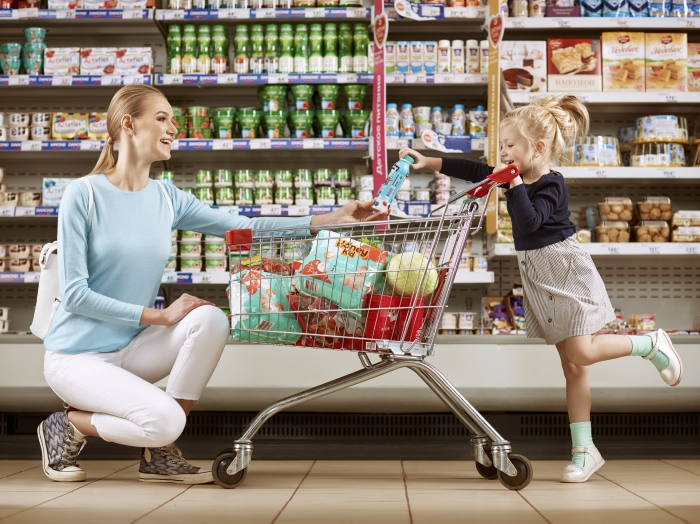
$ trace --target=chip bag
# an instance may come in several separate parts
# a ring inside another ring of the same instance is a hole
[[[385,251],[346,237],[336,232],[325,230],[321,230],[313,242],[311,251],[305,258],[300,269],[295,272],[294,285],[300,293],[316,297],[325,298],[337,305],[355,319],[362,321],[365,312],[360,310],[366,295],[374,290],[381,282],[382,271],[386,269],[389,253]]]
[[[290,307],[288,297],[292,284],[292,278],[259,271],[253,271],[247,270],[233,275],[229,291],[231,315],[232,335],[235,339],[266,343],[295,344],[299,339],[301,332],[301,327]]]
[[[347,349],[362,350],[362,339],[365,328],[363,324],[351,317],[337,306],[326,299],[301,295],[289,295],[288,300],[304,332],[296,345],[300,346],[333,349]]]

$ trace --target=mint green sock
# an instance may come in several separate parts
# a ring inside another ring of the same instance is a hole
[[[646,357],[652,350],[654,341],[652,337],[648,335],[641,335],[639,336],[629,336],[632,343],[632,349],[631,356],[637,356]],[[659,350],[650,361],[660,372],[669,366],[669,359],[663,352]]]
[[[591,421],[586,422],[570,423],[570,428],[572,439],[572,447],[585,447],[593,444],[592,438]],[[585,464],[585,454],[581,452],[577,452],[572,455],[572,463],[579,468],[583,468]]]

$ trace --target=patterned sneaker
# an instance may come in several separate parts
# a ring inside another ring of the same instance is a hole
[[[37,432],[42,452],[42,463],[44,472],[48,478],[55,481],[70,482],[86,481],[86,475],[77,463],[77,457],[87,443],[86,438],[75,429],[69,422],[65,412],[58,412],[51,415],[39,425]]]
[[[204,469],[193,466],[184,459],[181,452],[175,445],[171,444],[160,448],[143,448],[139,470],[139,480],[145,482],[168,482],[186,484],[204,484],[213,482],[212,474],[210,469]]]

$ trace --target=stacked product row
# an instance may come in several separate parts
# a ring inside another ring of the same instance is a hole
[[[432,74],[439,73],[468,74],[486,74],[488,70],[488,41],[464,40],[441,40],[439,41],[390,41],[385,44],[385,64],[386,74],[395,72],[417,74],[421,73]],[[373,44],[370,44],[370,71],[373,71],[373,59],[374,51]]]
[[[458,104],[448,110],[446,117],[441,106],[413,106],[409,104],[402,104],[400,112],[396,103],[388,103],[386,110],[385,122],[386,128],[386,136],[409,138],[420,137],[425,130],[432,130],[443,136],[469,136],[474,139],[487,138],[487,122],[488,114],[481,105],[466,113],[464,105]]]
[[[323,7],[338,8],[362,7],[362,0],[168,0],[167,5],[168,9],[219,9],[228,8],[251,9],[282,9]]]
[[[7,141],[46,140],[50,139],[61,140],[102,140],[108,138],[106,113],[101,112],[83,113],[57,112],[53,113],[0,113],[0,141]]]
[[[33,271],[37,272],[41,271],[39,264],[39,257],[44,244],[0,244],[0,273],[5,272],[29,272]]]
[[[700,3],[689,0],[605,0],[535,0],[500,0],[500,10],[505,16],[518,17],[619,17],[671,17],[680,18],[700,16]]]

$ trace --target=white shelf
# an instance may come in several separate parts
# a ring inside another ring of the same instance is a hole
[[[676,243],[672,242],[662,243],[640,243],[632,242],[630,243],[585,243],[581,244],[582,248],[588,253],[593,256],[695,256],[700,255],[700,243]],[[489,252],[489,256],[513,256],[516,254],[514,244],[495,244]]]
[[[700,28],[700,20],[693,18],[660,18],[654,17],[632,18],[578,17],[544,17],[522,18],[507,18],[505,24],[506,30],[518,30],[522,31],[529,30],[554,29],[599,29],[603,30],[636,29],[663,29],[690,30]]]
[[[455,277],[454,284],[492,284],[495,280],[494,272],[488,271],[470,271],[466,269],[458,269]]]
[[[582,92],[580,93],[571,93],[580,98],[583,102],[595,104],[638,104],[642,103],[657,104],[691,103],[694,104],[700,103],[700,92],[589,92]],[[516,104],[525,104],[529,103],[533,100],[550,94],[560,96],[566,93],[527,92],[509,91],[508,93],[511,101]]]
[[[649,180],[669,179],[688,180],[700,180],[700,167],[685,168],[671,167],[580,167],[565,166],[554,168],[567,178],[572,179],[589,179],[593,180],[608,179],[615,179],[628,180],[632,182],[642,179]]]
[[[89,9],[48,9],[26,8],[24,9],[12,9],[10,10],[0,9],[0,20],[40,20],[44,21],[49,20],[79,20],[102,21],[141,20],[153,20],[155,9],[97,9],[93,10]]]

